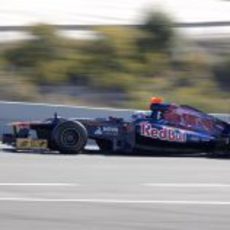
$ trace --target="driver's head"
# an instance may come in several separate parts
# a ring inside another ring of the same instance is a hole
[[[163,99],[158,97],[152,97],[150,101],[150,110],[153,110],[154,106],[157,105],[162,104],[163,103]]]

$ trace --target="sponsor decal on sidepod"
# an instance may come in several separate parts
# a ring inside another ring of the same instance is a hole
[[[166,141],[175,142],[186,142],[187,138],[185,133],[183,133],[177,129],[172,128],[164,127],[161,129],[154,128],[150,123],[144,122],[140,124],[140,134],[143,136]]]
[[[117,127],[111,127],[108,126],[104,127],[98,127],[94,133],[96,135],[101,135],[105,134],[110,135],[114,135],[114,136],[118,135],[119,130],[118,129]]]

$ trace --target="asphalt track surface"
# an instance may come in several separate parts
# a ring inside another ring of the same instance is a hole
[[[98,153],[94,154],[90,153],[79,155],[70,155],[23,153],[15,153],[0,151],[0,230],[12,230],[16,229],[29,230],[74,230],[78,229],[97,230],[130,230],[140,229],[185,230],[214,230],[230,229],[230,159],[212,159],[197,157],[177,157],[105,156]]]

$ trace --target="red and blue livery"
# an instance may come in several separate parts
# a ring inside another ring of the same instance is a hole
[[[86,144],[89,138],[95,140],[101,150],[108,153],[119,152],[126,154],[130,154],[135,152],[144,153],[174,153],[178,154],[193,153],[199,153],[201,152],[217,156],[226,155],[230,155],[230,124],[217,118],[189,106],[164,103],[162,99],[158,98],[152,98],[149,111],[139,111],[133,113],[129,120],[125,120],[121,118],[115,117],[96,118],[92,119],[76,118],[71,119],[59,117],[55,114],[55,116],[44,121],[38,122],[20,122],[12,123],[13,133],[3,135],[3,142],[13,145],[16,149],[46,147],[46,148],[64,153],[78,153],[84,150]]]

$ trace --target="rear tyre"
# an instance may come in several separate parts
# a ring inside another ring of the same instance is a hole
[[[208,157],[213,158],[229,158],[230,156],[230,138],[223,138],[218,141],[213,149],[209,154],[208,152]]]
[[[79,122],[75,121],[64,121],[56,126],[52,132],[52,139],[56,149],[62,153],[65,154],[76,154],[83,150],[86,144],[87,140],[87,131],[85,127]]]

